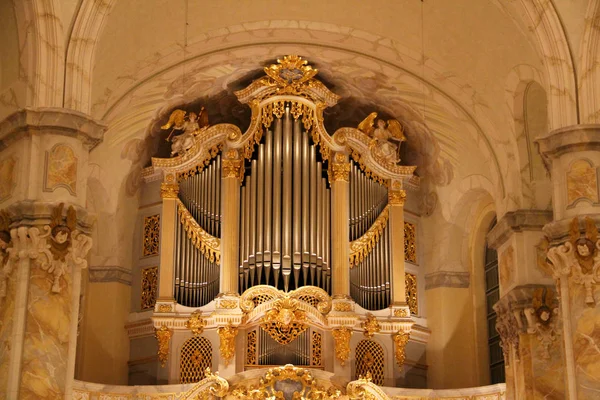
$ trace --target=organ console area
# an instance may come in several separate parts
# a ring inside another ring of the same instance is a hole
[[[171,383],[190,383],[204,378],[206,366],[226,377],[245,370],[277,365],[293,364],[335,372],[349,379],[369,373],[375,383],[394,386],[398,380],[410,381],[406,366],[406,345],[423,348],[423,334],[413,327],[417,313],[416,260],[409,260],[412,270],[407,273],[405,254],[405,201],[420,185],[414,166],[402,165],[399,149],[405,139],[398,120],[379,123],[374,112],[357,127],[345,127],[327,133],[324,110],[337,104],[340,98],[317,79],[318,71],[299,56],[288,56],[264,68],[264,76],[235,93],[239,102],[251,108],[251,121],[245,131],[230,123],[198,126],[183,105],[172,110],[168,125],[184,131],[188,142],[180,140],[172,158],[152,158],[152,165],[143,172],[147,188],[160,193],[160,248],[157,254],[156,285],[142,283],[141,296],[149,296],[155,290],[151,313],[153,332],[157,342],[157,366],[160,376]],[[415,252],[415,223],[408,223],[412,238],[410,251]]]

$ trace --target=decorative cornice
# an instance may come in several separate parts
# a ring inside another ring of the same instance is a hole
[[[508,239],[512,233],[526,231],[541,231],[545,225],[551,222],[553,217],[552,211],[542,210],[516,210],[505,214],[487,236],[488,243],[490,247],[497,249]]]
[[[89,281],[92,283],[105,283],[116,282],[131,286],[132,282],[132,274],[131,270],[118,266],[89,266]]]
[[[103,140],[103,136],[107,126],[85,114],[77,111],[63,108],[26,108],[15,112],[4,119],[0,124],[0,149],[4,148],[13,141],[23,136],[23,134],[49,134],[62,135],[79,139],[88,149],[92,149]]]
[[[600,150],[600,124],[581,124],[564,127],[550,132],[545,136],[534,141],[539,145],[539,151],[548,170],[551,174],[551,169],[552,161],[564,154],[577,151],[596,150]]]
[[[470,274],[466,272],[442,271],[438,271],[433,273],[427,274],[425,277],[425,289],[427,290],[441,287],[458,288],[468,288],[470,284]]]

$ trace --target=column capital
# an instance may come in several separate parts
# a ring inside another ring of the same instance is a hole
[[[177,183],[170,183],[165,182],[161,183],[161,198],[166,199],[174,199],[178,198],[179,188],[179,184]]]
[[[348,156],[343,153],[336,153],[331,157],[331,161],[328,170],[329,182],[331,183],[341,181],[345,182],[349,182],[350,164],[348,160]]]
[[[403,206],[404,206],[406,198],[406,191],[401,189],[397,190],[392,190],[388,191],[388,204],[392,205]]]
[[[518,210],[507,212],[497,223],[487,236],[488,243],[490,247],[497,249],[508,240],[513,233],[528,231],[541,231],[545,225],[551,222],[553,216],[552,211],[546,210]]]
[[[240,183],[243,181],[244,173],[244,159],[243,155],[241,151],[237,149],[227,149],[223,151],[222,168],[222,179],[231,178],[236,178]]]

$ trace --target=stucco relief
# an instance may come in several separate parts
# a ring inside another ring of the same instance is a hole
[[[16,184],[17,179],[16,174],[17,168],[16,168],[18,160],[13,156],[11,156],[0,161],[0,202],[1,202],[11,197]]]
[[[501,253],[499,257],[499,276],[501,288],[505,290],[513,283],[515,272],[514,247],[511,245]]]
[[[593,165],[588,160],[577,160],[571,164],[570,168],[567,172],[567,202],[570,206],[579,199],[587,199],[595,203],[598,203],[598,188],[596,171]]]
[[[46,152],[45,176],[44,181],[44,191],[53,191],[60,187],[67,189],[71,195],[76,195],[77,175],[77,166],[78,160],[72,148],[65,144],[59,143]]]

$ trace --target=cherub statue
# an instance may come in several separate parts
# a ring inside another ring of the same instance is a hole
[[[377,117],[377,112],[372,112],[359,124],[358,129],[367,135],[374,138],[372,144],[374,152],[382,158],[386,162],[396,164],[401,161],[399,156],[400,148],[400,144],[406,140],[402,126],[397,120],[393,119],[388,120],[387,122],[381,119],[376,120],[377,127],[373,126]]]
[[[171,155],[180,155],[182,154],[194,145],[194,138],[201,130],[205,129],[209,126],[207,113],[204,107],[201,107],[199,114],[192,112],[187,113],[186,111],[179,109],[174,110],[171,114],[167,123],[160,128],[164,130],[171,128],[172,130],[166,140],[172,142]],[[183,133],[174,137],[173,137],[175,130],[183,131]]]

